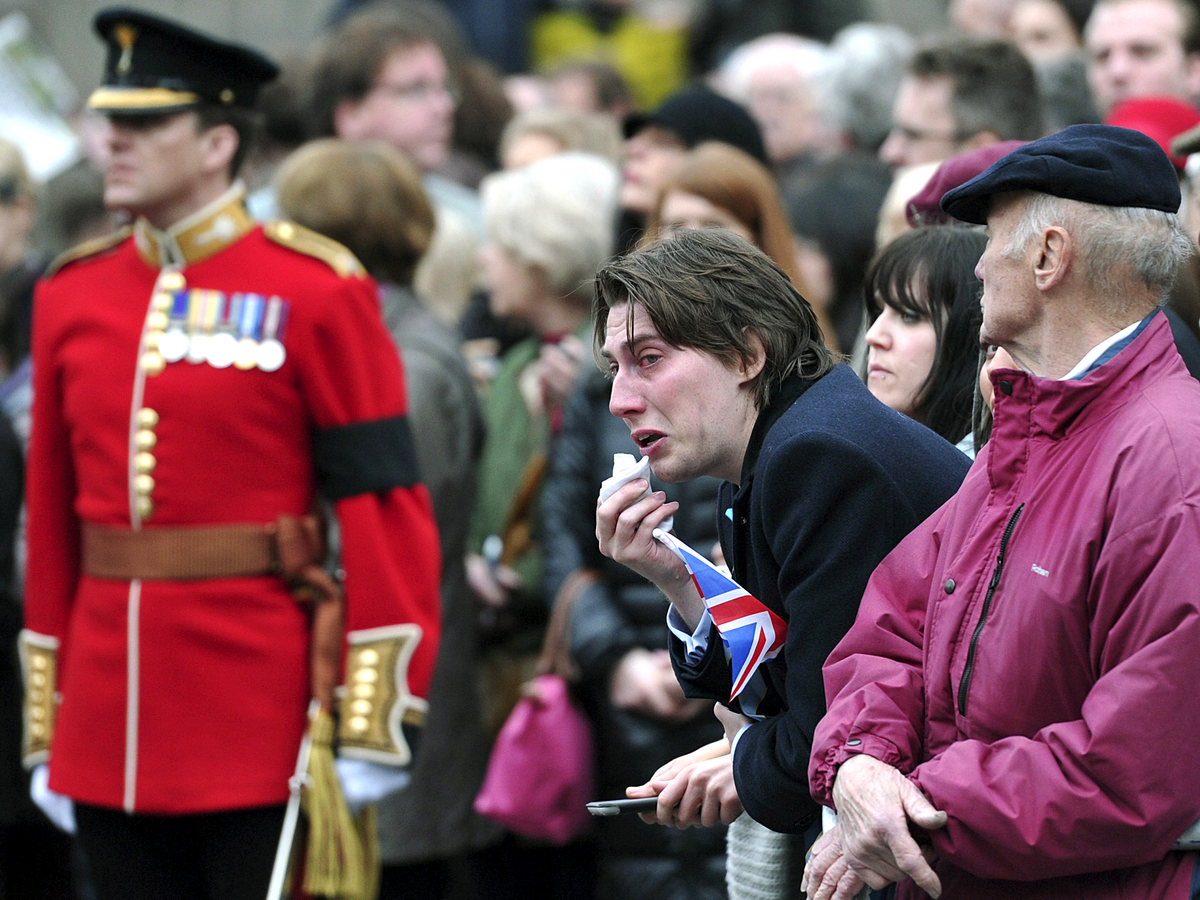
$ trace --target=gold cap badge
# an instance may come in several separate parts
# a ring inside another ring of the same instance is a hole
[[[114,27],[113,37],[121,48],[122,52],[116,68],[118,74],[123,75],[128,73],[132,65],[133,46],[138,35],[138,30],[136,26],[126,23]]]

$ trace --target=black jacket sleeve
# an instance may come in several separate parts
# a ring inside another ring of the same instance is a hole
[[[906,491],[878,461],[849,442],[818,438],[789,442],[767,461],[755,490],[761,500],[761,521],[750,524],[763,530],[757,538],[768,548],[788,624],[784,667],[774,667],[773,674],[784,678],[785,711],[749,728],[739,741],[733,767],[740,798],[750,816],[773,830],[792,833],[804,830],[819,810],[809,794],[807,772],[813,732],[825,709],[821,668],[828,655],[852,625],[868,578],[878,563],[925,515],[911,503]]]

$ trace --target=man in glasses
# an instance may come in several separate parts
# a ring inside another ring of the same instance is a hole
[[[448,210],[480,233],[483,217],[476,193],[436,173],[448,160],[453,143],[455,114],[461,97],[444,49],[453,39],[440,20],[418,8],[377,7],[349,16],[327,40],[315,66],[313,88],[315,125],[319,133],[351,140],[379,140],[400,150],[421,172],[423,186],[440,215]]]
[[[1032,67],[1015,46],[1007,41],[962,37],[941,38],[918,49],[900,85],[893,108],[892,129],[879,150],[879,157],[895,168],[942,161],[952,155],[1004,140],[1034,140],[1042,135],[1042,114],[1037,83]]]

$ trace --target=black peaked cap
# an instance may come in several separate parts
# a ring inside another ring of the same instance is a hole
[[[279,70],[275,63],[254,49],[223,41],[175,22],[137,9],[111,7],[96,14],[94,28],[107,45],[103,84],[89,98],[88,107],[114,115],[160,114],[183,110],[203,103],[247,109],[253,108],[259,87],[277,76]]]

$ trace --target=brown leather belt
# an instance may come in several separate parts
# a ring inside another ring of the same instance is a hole
[[[328,552],[322,522],[316,515],[297,516],[281,515],[274,523],[203,526],[160,526],[137,531],[88,523],[82,523],[82,565],[84,573],[94,577],[129,581],[134,579],[179,581],[232,577],[248,577],[275,574],[283,578],[295,599],[311,611],[310,680],[313,694],[327,711],[334,708],[334,688],[340,679],[344,624],[341,587],[321,566]]]
[[[100,578],[123,580],[189,580],[231,577],[248,577],[279,573],[280,567],[276,523],[258,524],[203,526],[162,526],[136,531],[84,522],[82,528],[82,564],[84,574]]]

